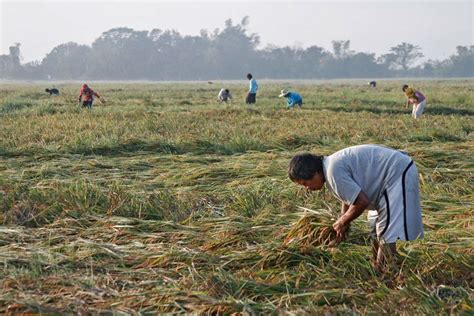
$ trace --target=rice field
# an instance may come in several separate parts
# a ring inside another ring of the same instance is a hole
[[[474,228],[474,178],[474,86],[472,80],[408,81],[428,96],[427,106],[422,120],[413,121],[401,90],[402,81],[379,81],[376,89],[367,88],[365,80],[316,82],[261,82],[256,106],[244,105],[247,81],[220,83],[89,83],[107,101],[104,106],[97,101],[91,112],[78,106],[77,99],[80,83],[56,83],[62,94],[56,98],[44,93],[45,83],[1,83],[0,94],[0,314],[95,314],[114,315],[169,313],[176,314],[279,314],[288,315],[341,314],[474,314]],[[408,152],[414,158],[420,174],[425,240],[398,243],[398,273],[378,274],[373,267],[365,212],[352,226],[347,240],[335,248],[328,245],[329,227],[339,211],[339,203],[326,191],[310,193],[292,183],[285,174],[291,156],[301,150],[327,154],[348,146],[366,143],[382,144]],[[285,100],[277,97],[282,88],[298,91],[304,98],[303,110],[287,110]],[[232,104],[219,104],[216,100],[220,87],[227,86],[235,96]]]

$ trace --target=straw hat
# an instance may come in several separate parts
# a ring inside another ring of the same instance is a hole
[[[283,97],[289,93],[290,92],[286,89],[282,89],[280,95],[277,97]]]

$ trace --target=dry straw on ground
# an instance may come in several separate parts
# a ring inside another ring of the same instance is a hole
[[[281,88],[280,83],[264,83],[256,105],[249,109],[243,102],[247,87],[237,84],[228,85],[236,97],[231,106],[209,102],[218,93],[211,85],[193,84],[97,83],[96,87],[112,106],[99,106],[90,111],[77,108],[77,85],[61,83],[61,96],[53,99],[44,94],[41,84],[1,84],[0,89],[0,299],[0,314],[152,314],[156,313],[191,314],[294,315],[335,314],[473,314],[473,182],[472,143],[474,97],[471,80],[420,81],[418,85],[429,99],[423,120],[414,122],[402,106],[404,101],[399,82],[384,80],[377,89],[367,89],[366,82],[354,82],[306,83],[293,87],[304,96],[303,110],[287,111],[284,104],[274,103]],[[290,158],[296,151],[305,150],[326,155],[351,144],[379,143],[409,152],[420,171],[421,195],[426,236],[424,240],[399,244],[400,278],[390,284],[378,276],[371,265],[371,251],[365,219],[361,217],[353,223],[346,240],[336,247],[327,246],[333,238],[331,227],[337,215],[322,210],[339,209],[339,202],[327,192],[308,194],[286,179],[286,169]]]

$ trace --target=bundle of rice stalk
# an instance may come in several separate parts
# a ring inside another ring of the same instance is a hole
[[[336,233],[332,226],[335,221],[336,217],[333,212],[326,210],[319,210],[317,211],[301,207],[298,207],[305,211],[300,218],[292,227],[284,240],[284,245],[288,245],[292,244],[298,246],[302,249],[306,249],[319,246],[336,246]]]

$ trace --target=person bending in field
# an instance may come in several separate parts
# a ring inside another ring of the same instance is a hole
[[[81,88],[79,98],[79,102],[82,102],[82,107],[86,107],[91,110],[93,103],[94,99],[94,95],[95,96],[100,99],[101,97],[86,84],[83,84]],[[103,99],[102,102],[104,102]]]
[[[220,103],[225,102],[227,103],[228,101],[232,100],[232,96],[229,90],[230,89],[226,89],[222,88],[219,93],[218,96],[218,100]]]
[[[59,96],[59,94],[60,94],[58,89],[54,88],[51,89],[47,88],[46,87],[45,92],[50,94],[50,96]]]
[[[251,73],[247,74],[247,78],[249,81],[249,90],[246,99],[246,104],[255,104],[256,102],[256,94],[258,89],[258,85],[256,81],[253,77]]]
[[[303,102],[303,100],[301,96],[296,92],[291,92],[285,89],[282,89],[280,95],[277,97],[283,97],[287,98],[287,108],[290,109],[294,107],[295,105],[299,108],[301,109]]]
[[[321,190],[324,184],[334,196],[342,202],[341,216],[332,224],[337,236],[336,243],[343,241],[346,233],[352,221],[357,218],[367,209],[372,210],[367,213],[373,239],[373,252],[376,270],[383,271],[388,259],[396,253],[396,240],[412,241],[423,236],[422,214],[420,204],[418,172],[413,160],[405,153],[389,148],[377,145],[360,145],[343,149],[328,156],[321,156],[308,153],[299,153],[291,159],[288,171],[289,178],[296,183],[302,185],[311,190]]]
[[[372,88],[376,88],[376,81],[371,81],[367,84]]]
[[[409,104],[413,105],[412,113],[412,117],[416,119],[419,119],[423,113],[426,101],[426,97],[419,91],[412,88],[405,84],[404,86],[403,84],[402,90],[405,94],[407,98],[407,101],[405,107],[408,108]]]

